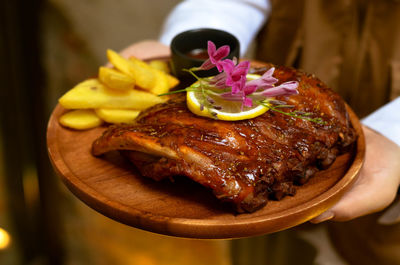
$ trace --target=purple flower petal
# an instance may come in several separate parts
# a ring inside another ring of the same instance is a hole
[[[269,97],[279,96],[288,95],[298,94],[297,88],[298,86],[298,82],[296,81],[291,81],[283,83],[281,85],[268,89],[266,89],[260,92],[259,93],[264,96]]]
[[[199,67],[195,69],[198,70],[209,70],[215,67],[215,65],[210,61],[212,60],[208,59]]]
[[[231,60],[230,59],[226,59],[221,62],[224,72],[227,73],[227,74],[232,72],[235,67],[235,63]]]
[[[227,86],[231,86],[232,87],[231,92],[232,94],[236,94],[240,92],[241,90],[240,82],[239,81],[235,82],[231,82],[231,84]]]
[[[208,53],[210,60],[217,68],[220,73],[223,69],[223,65],[221,64],[221,60],[230,54],[230,47],[227,45],[222,46],[219,48],[217,50],[215,45],[212,41],[208,41]]]
[[[252,99],[247,97],[244,97],[243,100],[243,105],[247,107],[252,107],[253,105]]]
[[[246,76],[248,72],[250,66],[250,62],[248,61],[243,61],[234,67],[230,72],[228,70],[227,74],[227,78],[226,83],[228,86],[232,86],[232,93],[237,93],[237,91],[239,91],[244,88],[246,80]],[[240,80],[241,84],[237,84]]]
[[[237,93],[242,92],[245,86],[246,80],[246,75],[236,75],[232,73],[231,75],[228,74],[227,78],[226,83],[228,86],[232,86],[232,94],[236,94]]]
[[[209,84],[221,89],[223,88],[227,88],[226,81],[227,76],[226,72],[222,72],[220,73],[209,80]]]
[[[208,54],[209,56],[213,55],[216,51],[216,47],[214,43],[212,41],[208,41],[207,44],[208,48],[207,46]]]
[[[271,67],[268,71],[263,74],[260,78],[253,80],[252,80],[247,83],[250,85],[256,85],[260,87],[260,88],[263,87],[267,88],[268,87],[272,87],[277,81],[278,83],[278,79],[274,78],[272,75],[274,72],[275,68],[273,67]]]
[[[224,58],[229,55],[230,51],[230,47],[228,45],[224,45],[217,49],[212,55],[212,60],[219,61],[223,59]]]
[[[273,78],[273,76],[272,76],[275,70],[275,67],[272,67],[262,75],[262,78],[266,79],[271,78]]]
[[[217,50],[215,45],[212,41],[208,41],[207,45],[208,45],[207,49],[209,57],[203,64],[199,67],[194,68],[194,70],[209,70],[215,67],[217,67],[217,68],[220,73],[223,69],[222,59],[229,55],[230,51],[230,47],[227,45],[222,46],[219,48]]]
[[[244,61],[243,61],[236,65],[236,66],[234,70],[241,71],[245,71],[246,75],[250,67],[250,61],[246,60]]]
[[[258,87],[254,85],[250,85],[246,84],[243,90],[245,94],[245,95],[249,95],[255,92],[258,88]]]

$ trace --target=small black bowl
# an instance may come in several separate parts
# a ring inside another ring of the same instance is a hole
[[[189,30],[176,35],[173,39],[170,46],[171,50],[171,67],[172,73],[182,81],[190,82],[195,79],[188,73],[181,69],[187,69],[199,66],[209,57],[200,56],[205,52],[207,52],[207,43],[210,39],[216,46],[218,48],[224,45],[230,45],[230,53],[226,58],[232,59],[234,57],[239,59],[240,51],[240,45],[238,39],[228,32],[220,30],[207,28],[201,28],[199,29]],[[202,77],[215,75],[219,72],[215,68],[205,71],[197,71],[195,74]],[[201,51],[198,57],[203,57],[201,58],[195,58],[192,53],[197,51]]]

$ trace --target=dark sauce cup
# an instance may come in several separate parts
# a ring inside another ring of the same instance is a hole
[[[235,57],[239,59],[240,51],[240,45],[238,39],[231,34],[225,31],[207,28],[201,28],[199,29],[189,30],[176,35],[173,39],[170,46],[171,50],[171,69],[173,74],[181,80],[182,86],[186,86],[195,81],[195,78],[182,69],[188,69],[199,66],[208,58],[207,49],[207,43],[210,39],[216,46],[218,48],[224,45],[229,45],[230,49],[230,53],[226,58],[232,59]],[[218,74],[218,70],[214,68],[206,71],[196,71],[195,75],[202,77],[210,76]]]

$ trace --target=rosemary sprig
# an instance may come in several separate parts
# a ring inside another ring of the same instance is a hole
[[[161,97],[162,96],[170,95],[189,91],[198,91],[194,89],[192,90],[189,88],[191,87],[186,87],[188,88],[178,90],[174,90],[166,93],[158,94],[157,96]]]
[[[324,125],[327,123],[323,119],[319,117],[315,118],[309,117],[314,114],[310,112],[295,111],[289,112],[282,111],[280,108],[292,108],[295,106],[291,105],[274,105],[267,101],[269,100],[266,100],[262,101],[257,102],[273,111],[289,116],[313,122],[319,124]]]

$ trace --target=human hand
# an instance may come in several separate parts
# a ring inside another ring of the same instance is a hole
[[[349,191],[330,209],[310,221],[313,223],[319,223],[328,220],[341,221],[345,221],[376,212],[385,208],[393,201],[396,196],[400,181],[400,147],[382,135],[363,125],[364,136],[365,135],[366,148],[365,161],[358,178]]]
[[[167,46],[157,41],[153,40],[145,40],[133,44],[124,49],[120,52],[121,55],[125,57],[135,56],[136,57],[143,60],[145,59],[161,57],[166,57],[170,56],[170,51],[169,46]]]

